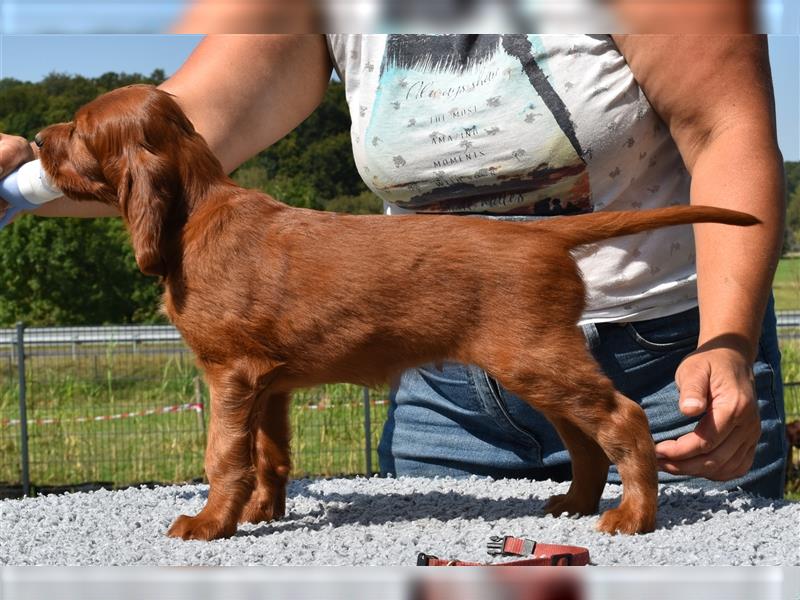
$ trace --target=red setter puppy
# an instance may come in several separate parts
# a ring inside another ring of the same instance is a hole
[[[524,223],[449,216],[351,216],[291,208],[262,193],[236,186],[170,95],[152,87],[136,85],[109,92],[81,108],[72,122],[49,126],[39,136],[42,164],[57,186],[70,198],[99,200],[118,207],[129,230],[138,265],[144,273],[163,277],[165,310],[195,354],[210,387],[213,405],[205,465],[210,488],[207,504],[197,516],[179,516],[167,533],[172,537],[209,540],[233,535],[239,522],[259,522],[283,517],[290,464],[288,411],[290,390],[330,382],[377,383],[416,365],[449,360],[480,365],[505,387],[537,408],[554,424],[571,455],[574,477],[568,493],[549,499],[549,513],[595,514],[611,461],[617,465],[625,488],[621,504],[603,514],[597,527],[604,532],[642,533],[654,530],[657,504],[657,463],[646,416],[638,405],[615,390],[589,352],[577,323],[584,306],[584,286],[569,250],[579,245],[668,225],[704,222],[750,225],[759,221],[748,215],[718,208],[681,206],[641,212],[604,213]],[[571,369],[563,370],[563,357],[570,356]]]

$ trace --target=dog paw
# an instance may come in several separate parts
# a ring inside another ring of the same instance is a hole
[[[581,516],[595,514],[597,511],[597,502],[586,498],[585,496],[573,495],[568,494],[555,495],[550,498],[545,508],[545,512],[554,516],[558,516],[565,513],[572,515]]]
[[[259,501],[251,499],[245,507],[239,520],[240,523],[248,523],[255,524],[279,520],[285,516],[285,499],[270,501]]]
[[[598,522],[596,528],[598,531],[614,535],[618,533],[625,534],[640,534],[652,532],[655,528],[655,514],[650,514],[646,511],[632,509],[620,506],[620,507],[605,511]]]
[[[196,516],[180,515],[173,523],[167,533],[168,537],[173,537],[180,538],[184,540],[199,540],[208,541],[223,538],[228,538],[234,535],[236,531],[236,527],[235,523],[232,528],[215,519],[211,519],[200,514]]]

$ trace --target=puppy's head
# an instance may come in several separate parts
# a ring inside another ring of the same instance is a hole
[[[53,183],[68,197],[79,200],[98,200],[118,207],[129,229],[138,266],[144,273],[164,276],[166,272],[164,244],[172,227],[179,227],[197,196],[203,193],[215,179],[225,177],[222,167],[170,95],[152,86],[134,85],[109,92],[80,108],[71,122],[53,125],[40,132],[36,138],[43,167]]]

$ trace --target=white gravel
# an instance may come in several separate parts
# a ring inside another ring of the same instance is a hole
[[[417,478],[374,478],[300,480],[290,483],[286,517],[279,522],[240,526],[234,538],[210,542],[182,541],[165,537],[165,532],[178,513],[196,514],[205,502],[208,486],[194,485],[99,491],[0,501],[0,565],[376,565],[391,566],[414,565],[418,551],[461,560],[488,561],[484,548],[489,535],[515,535],[549,543],[560,543],[588,547],[595,565],[800,565],[800,503],[767,500],[740,492],[712,492],[677,486],[661,486],[656,532],[637,536],[608,536],[594,531],[597,516],[577,518],[543,516],[543,506],[550,494],[565,492],[569,484],[520,480]],[[615,505],[622,488],[608,485],[600,509]]]

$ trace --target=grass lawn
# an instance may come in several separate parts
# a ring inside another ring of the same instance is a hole
[[[37,486],[55,486],[88,482],[107,482],[117,486],[138,482],[186,481],[203,476],[203,454],[209,410],[208,396],[187,353],[176,355],[175,350],[137,355],[115,349],[99,353],[98,349],[82,348],[77,356],[49,356],[41,352],[27,360],[27,410],[31,481]],[[291,420],[293,433],[292,448],[295,476],[354,474],[366,473],[363,388],[350,385],[331,385],[294,393]],[[0,485],[19,483],[21,475],[16,365],[7,355],[0,363]],[[371,390],[371,424],[372,470],[377,469],[377,444],[386,415],[387,389]],[[164,407],[203,403],[205,411],[158,412]],[[121,416],[155,409],[155,413]]]
[[[773,285],[773,292],[775,299],[776,310],[800,310],[800,256],[783,257],[778,264]],[[781,341],[783,380],[789,382],[800,382],[800,339]],[[795,386],[785,388],[785,404],[787,423],[800,418],[800,386]],[[800,501],[800,472],[794,469],[787,485],[787,499]],[[800,450],[793,449],[793,464],[800,464]]]
[[[776,310],[800,310],[800,256],[794,256],[792,257],[785,257],[779,261],[773,285],[773,290],[775,298]]]

